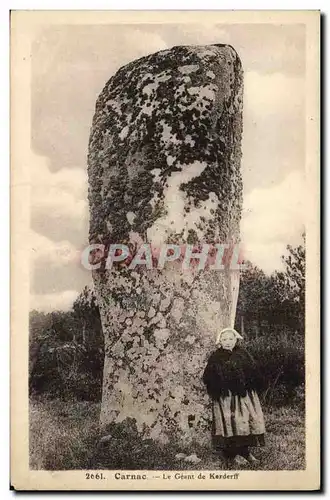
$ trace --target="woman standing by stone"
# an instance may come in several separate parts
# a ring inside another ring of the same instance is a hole
[[[219,333],[216,344],[220,347],[210,356],[204,372],[203,379],[209,395],[212,399],[213,423],[213,443],[217,451],[222,452],[227,460],[233,460],[234,465],[245,465],[249,462],[258,462],[248,448],[253,447],[264,446],[265,427],[263,414],[258,395],[258,391],[262,386],[262,380],[255,361],[249,353],[237,344],[237,340],[242,338],[240,334],[231,328],[226,328]]]

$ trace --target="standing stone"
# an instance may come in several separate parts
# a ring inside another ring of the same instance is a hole
[[[108,82],[97,100],[90,139],[88,161],[90,217],[90,242],[105,245],[106,251],[111,243],[127,244],[134,255],[142,243],[151,243],[154,257],[163,243],[188,244],[238,242],[242,202],[241,155],[243,75],[240,59],[232,46],[219,44],[207,46],[178,46],[134,61],[120,69]],[[189,269],[184,271],[179,260],[168,264],[161,270],[140,265],[133,270],[122,264],[105,269],[105,256],[98,269],[92,272],[100,310],[105,341],[105,359],[101,416],[101,431],[105,435],[117,424],[132,426],[144,438],[152,438],[164,443],[172,439],[178,444],[208,441],[210,415],[206,393],[201,380],[206,358],[214,348],[215,336],[221,328],[233,326],[237,301],[239,273],[226,268],[222,271]]]

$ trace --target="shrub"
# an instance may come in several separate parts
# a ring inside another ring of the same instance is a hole
[[[101,400],[103,365],[103,353],[97,348],[88,349],[73,341],[64,343],[54,339],[44,340],[38,353],[38,357],[30,374],[30,379],[29,383],[31,395],[39,395],[43,394],[53,398],[72,399],[97,401]]]
[[[261,337],[258,339],[254,339],[248,342],[246,346],[249,351],[257,361],[261,372],[265,380],[265,390],[263,396],[265,403],[270,404],[279,405],[296,403],[303,404],[304,395],[305,373],[305,366],[304,349],[302,343],[298,341],[295,343],[282,338],[272,339]]]

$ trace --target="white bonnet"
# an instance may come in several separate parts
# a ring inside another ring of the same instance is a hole
[[[221,332],[217,335],[216,342],[217,346],[220,342],[221,336],[226,332],[230,332],[234,334],[237,340],[238,339],[243,339],[243,337],[234,329],[229,327],[219,331]]]

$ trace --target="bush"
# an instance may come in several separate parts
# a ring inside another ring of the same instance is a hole
[[[103,350],[96,348],[85,347],[75,341],[67,342],[62,342],[52,336],[43,340],[43,343],[38,351],[38,355],[31,371],[29,380],[30,394],[34,396],[43,394],[53,398],[72,399],[96,401],[100,401],[102,392],[102,382],[104,357]]]
[[[282,338],[272,339],[261,337],[247,342],[246,347],[258,363],[261,372],[265,380],[265,390],[263,395],[264,403],[276,405],[276,406],[290,404],[294,401],[298,404],[303,404],[304,396],[305,372],[305,365],[304,348],[301,341],[294,342]]]

